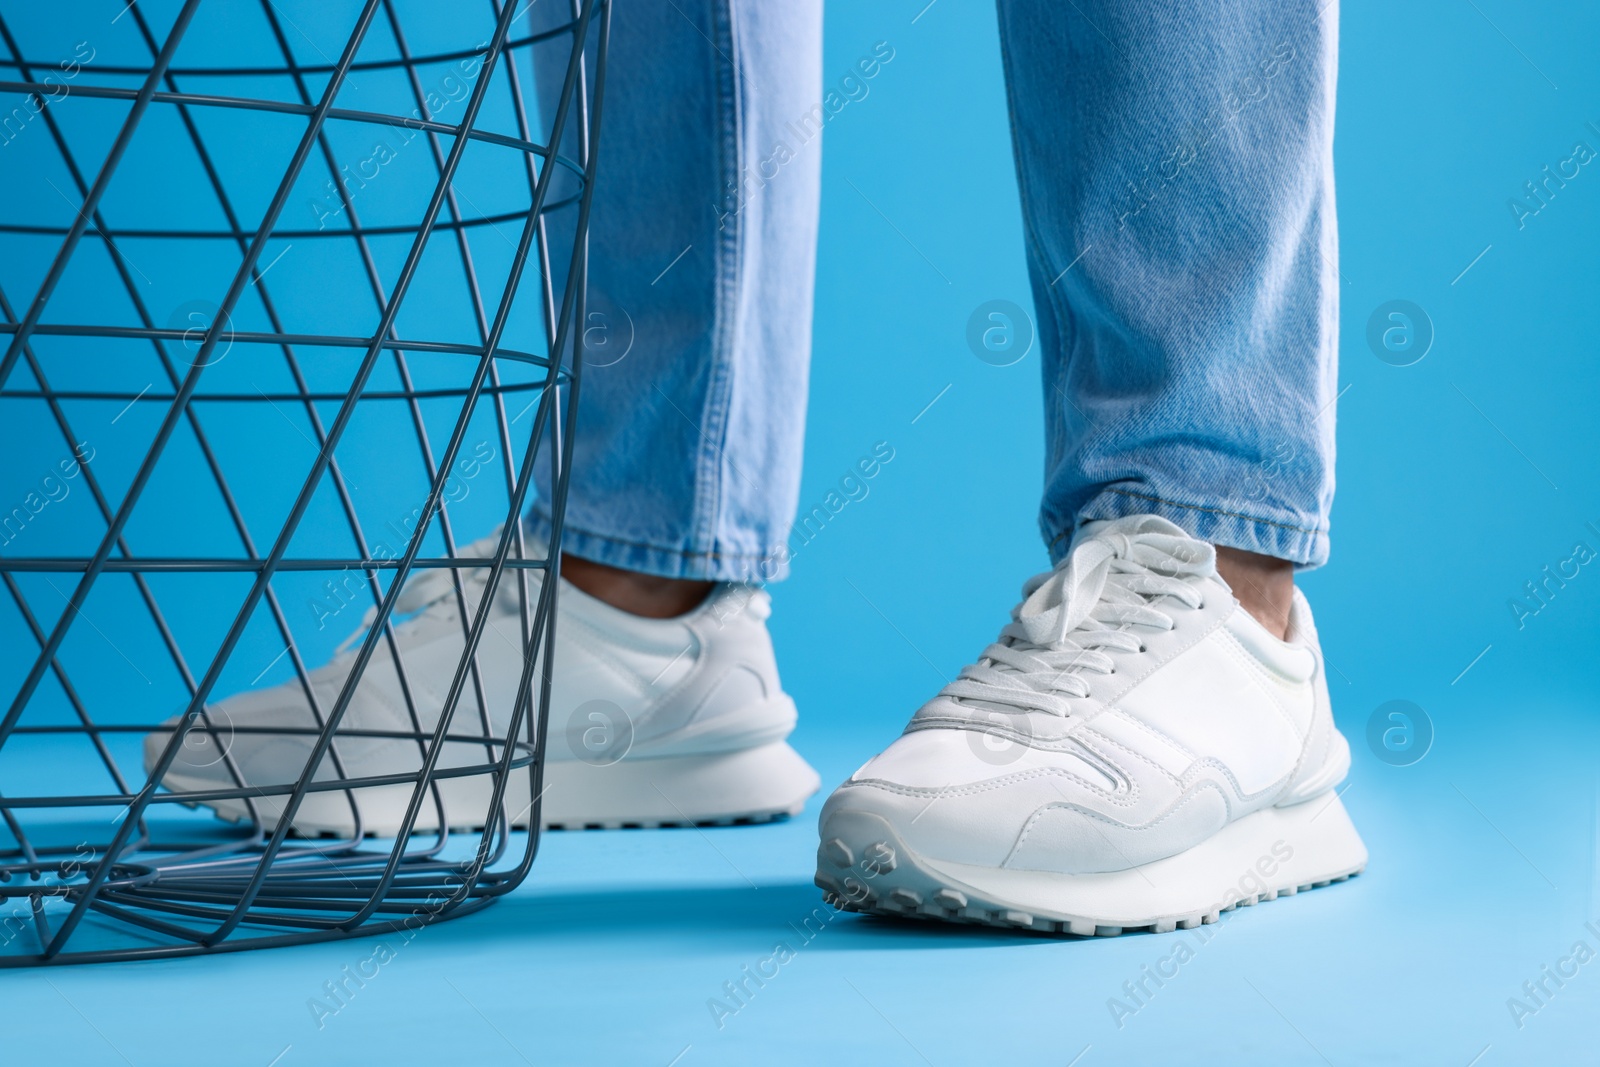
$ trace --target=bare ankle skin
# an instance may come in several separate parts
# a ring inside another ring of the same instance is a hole
[[[668,578],[626,570],[562,553],[562,576],[583,592],[625,612],[649,618],[672,618],[692,610],[705,600],[715,583],[708,581]]]
[[[1281,639],[1286,639],[1293,596],[1293,563],[1277,558],[1218,545],[1216,549],[1217,571],[1232,589],[1240,604],[1270,632]]]

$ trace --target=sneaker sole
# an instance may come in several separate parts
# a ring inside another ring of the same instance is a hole
[[[839,909],[894,917],[978,924],[1057,935],[1114,936],[1133,929],[1164,932],[1216,922],[1222,912],[1346,880],[1364,870],[1368,855],[1338,796],[1332,795],[1285,808],[1267,808],[1246,815],[1188,851],[1126,871],[1076,874],[996,868],[934,860],[907,847],[888,822],[875,813],[844,809],[831,813],[822,827],[816,881],[828,903]]]
[[[796,816],[820,786],[819,776],[786,742],[778,741],[755,748],[706,755],[626,759],[607,765],[555,760],[546,765],[541,820],[546,829],[615,829],[754,824]],[[356,831],[348,797],[353,795],[360,809],[363,836],[385,838],[397,834],[414,787],[398,785],[307,794],[295,816],[293,832],[302,837],[350,838]],[[490,782],[483,776],[439,780],[449,830],[475,833],[483,829],[491,793]],[[527,828],[531,805],[526,774],[517,774],[509,784],[505,801],[515,829]],[[217,816],[234,823],[248,820],[247,808],[238,800],[205,803]],[[216,782],[169,773],[163,783],[172,792],[217,788]],[[277,827],[283,797],[262,797],[256,803],[269,830]],[[437,832],[437,808],[430,798],[421,807],[414,832]]]

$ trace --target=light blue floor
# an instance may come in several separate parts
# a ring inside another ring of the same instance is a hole
[[[1600,1003],[1600,961],[1585,967],[1517,1030],[1504,1003],[1581,941],[1600,946],[1583,921],[1594,914],[1594,731],[1591,713],[1549,706],[1539,731],[1513,730],[1502,747],[1445,743],[1423,763],[1403,771],[1360,759],[1345,798],[1374,855],[1370,871],[1353,881],[1235,913],[1204,931],[1064,941],[831,914],[810,884],[814,814],[773,828],[550,834],[529,884],[487,912],[389,941],[395,955],[339,1006],[322,988],[375,953],[376,940],[164,963],[99,966],[0,976],[0,1003],[56,1061],[77,1064],[321,1064],[472,1062],[499,1064],[999,1063],[1084,1064],[1215,1063],[1349,1064],[1418,1063],[1482,1064],[1554,1063],[1591,1044]],[[874,729],[856,730],[801,738],[829,782],[848,774]],[[788,946],[776,975],[734,1001],[725,991],[782,945]],[[1134,1001],[1122,986],[1181,956],[1176,975]],[[1471,729],[1489,726],[1495,710],[1470,708]],[[1546,729],[1575,739],[1554,749],[1541,736]],[[1542,770],[1507,776],[1506,765]]]
[[[1508,603],[1583,544],[1600,550],[1600,423],[1595,418],[1600,171],[1588,166],[1520,230],[1506,203],[1581,140],[1600,148],[1600,19],[1587,4],[1545,4],[1536,18],[1506,0],[1345,5],[1338,136],[1343,290],[1339,487],[1331,566],[1305,577],[1332,665],[1335,708],[1356,756],[1345,800],[1373,855],[1369,871],[1352,882],[1231,914],[1204,941],[1193,932],[1068,942],[839,916],[830,920],[810,882],[815,814],[766,828],[549,835],[529,882],[490,911],[423,931],[320,1028],[307,1002],[374,949],[371,941],[185,961],[0,974],[3,1062],[94,1064],[754,1064],[1483,1064],[1592,1063],[1600,1008],[1600,958],[1557,985],[1543,969],[1600,947],[1596,814],[1600,768],[1600,579],[1585,566],[1520,625]],[[793,579],[775,591],[780,662],[803,713],[796,743],[832,786],[893,737],[913,708],[993,637],[1024,578],[1043,563],[1033,521],[1041,468],[1036,359],[999,369],[974,359],[962,340],[968,314],[990,298],[1029,305],[991,5],[974,0],[830,4],[825,78],[831,83],[883,39],[896,57],[828,129],[816,347],[803,508],[820,501],[860,456],[887,440],[896,458],[796,556]],[[1365,347],[1369,313],[1392,298],[1422,304],[1437,327],[1434,349],[1415,367],[1390,367]],[[1409,768],[1383,764],[1365,742],[1369,715],[1395,698],[1420,705],[1436,733],[1427,757]],[[795,957],[720,1025],[709,1004],[782,943]],[[1186,942],[1194,956],[1140,1004],[1123,989]],[[1138,1009],[1116,1020],[1110,998]]]

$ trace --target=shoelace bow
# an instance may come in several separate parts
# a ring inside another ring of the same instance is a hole
[[[1076,546],[1067,560],[1053,570],[1033,576],[1023,587],[1023,598],[997,640],[942,691],[942,695],[1066,717],[1070,708],[1069,698],[1090,696],[1090,685],[1083,672],[1114,673],[1115,662],[1105,650],[1143,652],[1143,640],[1130,627],[1170,630],[1175,621],[1150,602],[1161,597],[1172,596],[1192,608],[1201,607],[1202,593],[1189,579],[1215,573],[1215,552],[1211,545],[1192,539],[1173,524],[1146,516],[1133,520],[1117,520]]]

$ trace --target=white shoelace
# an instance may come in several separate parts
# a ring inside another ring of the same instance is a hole
[[[403,586],[394,606],[391,618],[402,621],[412,615],[454,596],[451,570],[446,567],[413,571]],[[455,558],[491,558],[497,545],[501,530],[497,529],[479,540],[456,547]],[[462,571],[462,587],[470,606],[474,604],[487,582],[487,570],[471,568]],[[357,628],[335,650],[335,655],[341,655],[365,635],[377,616],[377,605],[367,607]]]
[[[1134,516],[1107,523],[1075,546],[1068,558],[1051,571],[1035,575],[1023,587],[1023,598],[997,640],[941,692],[944,696],[1002,706],[999,710],[1039,711],[1064,717],[1069,713],[1071,697],[1084,698],[1092,691],[1084,673],[1114,674],[1115,662],[1105,649],[1141,653],[1145,646],[1135,626],[1164,631],[1174,627],[1173,618],[1155,606],[1165,597],[1174,597],[1193,609],[1202,606],[1202,592],[1190,579],[1215,574],[1215,549],[1190,537],[1174,524],[1154,516]]]

